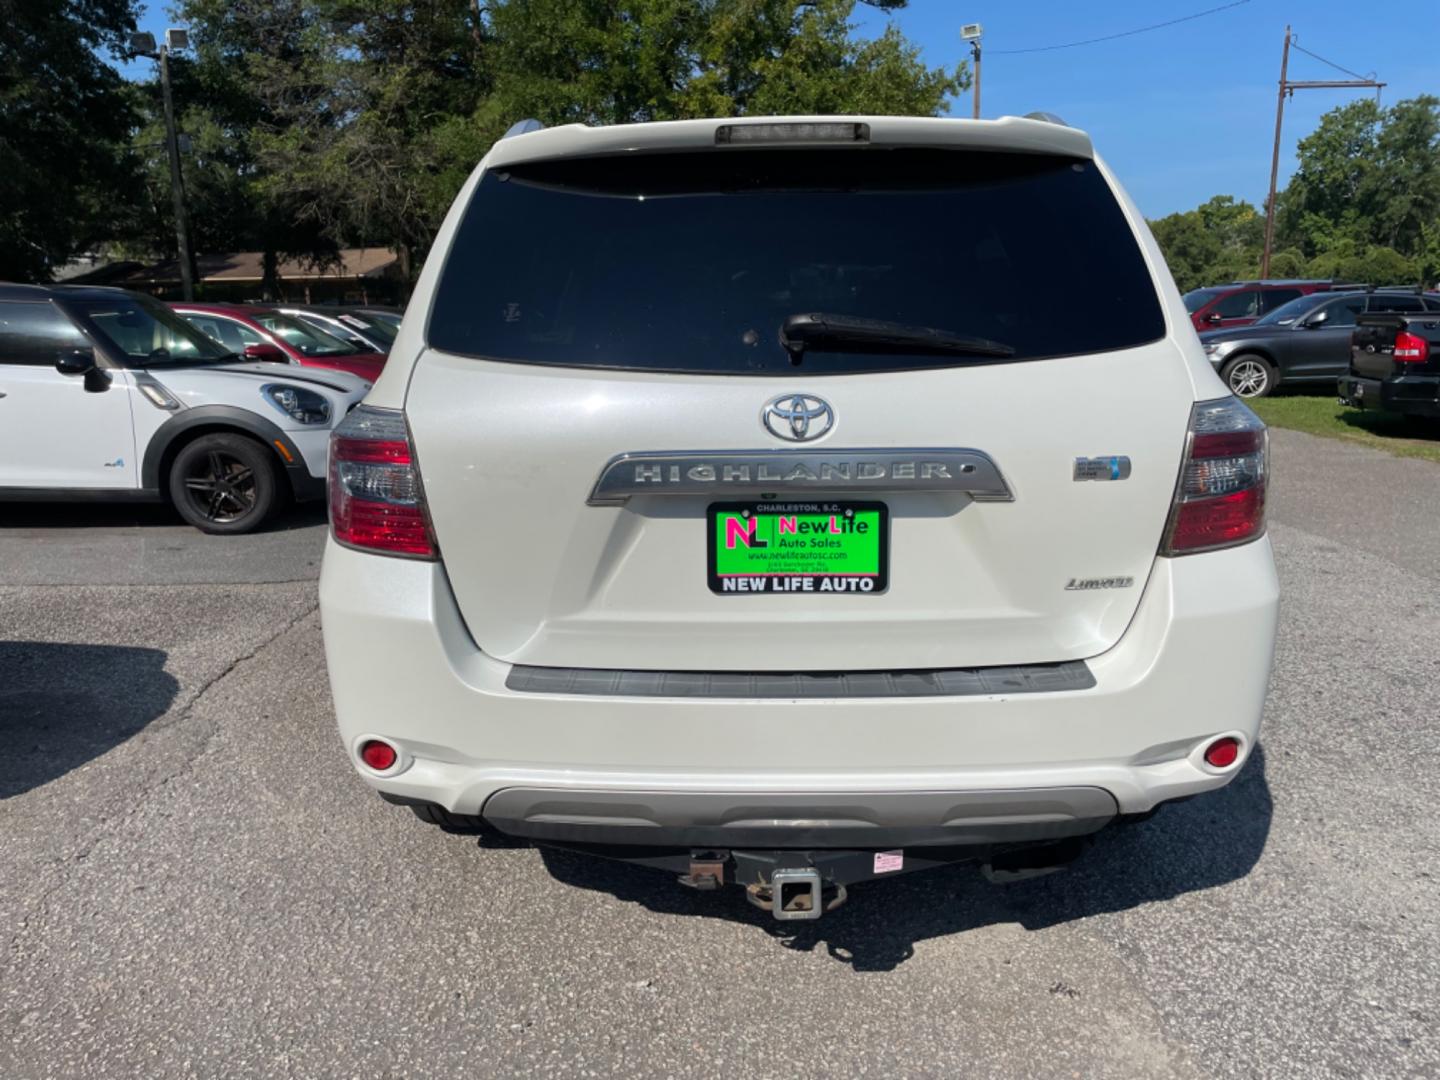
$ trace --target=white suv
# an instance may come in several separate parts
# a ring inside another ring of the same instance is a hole
[[[258,527],[287,500],[323,497],[329,433],[368,392],[369,382],[341,371],[247,362],[197,331],[156,300],[120,289],[0,284],[0,500],[168,500],[188,522],[210,533],[243,533]]]
[[[440,231],[382,378],[332,440],[331,533],[320,586],[327,652],[341,735],[359,773],[383,795],[449,827],[484,829],[675,868],[689,885],[738,882],[779,917],[816,917],[853,881],[968,858],[1002,876],[1059,866],[1104,824],[1229,783],[1254,747],[1274,646],[1278,588],[1264,523],[1267,432],[1213,374],[1146,224],[1081,132],[1049,119],[970,121],[873,117],[711,120],[533,131],[501,139],[471,176]]]

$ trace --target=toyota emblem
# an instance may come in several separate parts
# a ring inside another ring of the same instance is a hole
[[[834,414],[832,408],[824,399],[809,394],[785,394],[768,401],[762,412],[762,423],[769,432],[779,438],[800,442],[812,441],[826,435],[834,427]]]

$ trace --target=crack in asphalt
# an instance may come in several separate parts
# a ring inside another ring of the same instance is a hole
[[[69,869],[76,864],[82,863],[119,828],[127,824],[152,796],[192,770],[198,762],[210,752],[221,727],[217,719],[209,723],[209,729],[196,749],[185,754],[183,763],[157,779],[134,790],[128,806],[123,812],[104,821],[83,845],[68,857],[55,860],[49,867],[57,879],[41,890],[21,914],[17,928],[8,941],[8,952],[14,957],[33,919],[44,911],[53,897],[71,882]],[[201,683],[183,704],[169,711],[150,725],[151,732],[173,731],[192,718],[197,706],[223,681],[317,612],[319,603],[317,598],[302,611],[245,653],[233,659],[214,675]]]

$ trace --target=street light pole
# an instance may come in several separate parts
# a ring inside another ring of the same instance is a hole
[[[981,59],[982,55],[981,44],[982,28],[981,24],[964,24],[961,29],[962,40],[966,41],[971,45],[973,64],[973,77],[972,81],[973,99],[973,108],[972,115],[974,119],[980,119],[981,87]]]
[[[133,55],[143,56],[157,61],[159,67],[167,148],[175,222],[180,278],[184,300],[194,300],[192,261],[181,171],[179,138],[176,129],[168,59],[171,48],[184,49],[189,47],[188,30],[172,28],[166,32],[164,43],[157,45],[154,33],[139,30],[130,35],[130,49]]]
[[[980,108],[981,92],[981,45],[978,38],[972,44],[972,49],[974,64],[973,91],[973,119],[979,119],[981,114]]]
[[[194,300],[194,286],[178,141],[174,113],[168,59],[168,45],[160,45],[158,57],[162,90],[163,106],[176,232],[180,278],[183,298],[188,301]]]

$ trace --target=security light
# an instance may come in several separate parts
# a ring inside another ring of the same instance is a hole
[[[129,37],[129,46],[132,52],[139,54],[152,54],[156,51],[157,45],[155,37],[153,33],[143,31],[131,33]]]
[[[982,35],[982,25],[978,23],[963,24],[960,32],[962,39],[968,41],[978,40]]]
[[[170,51],[184,50],[189,48],[188,30],[184,28],[171,28],[166,31],[166,45]]]

